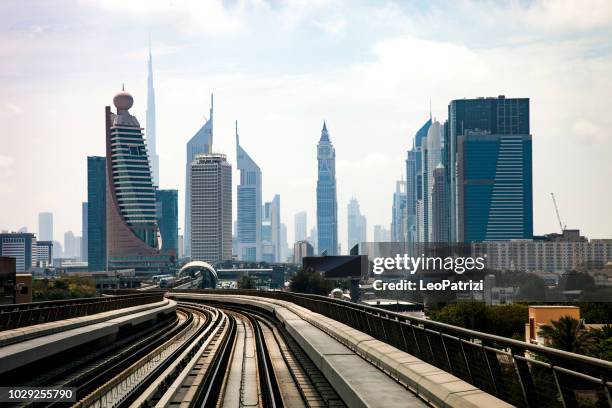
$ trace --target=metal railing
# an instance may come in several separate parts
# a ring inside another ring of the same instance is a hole
[[[187,290],[192,293],[218,293],[256,296],[288,301],[343,323],[419,358],[424,361],[452,374],[505,401],[519,407],[612,407],[612,362],[459,327],[416,317],[403,315],[368,306],[322,296],[270,291],[242,290]]]
[[[165,295],[161,292],[146,293],[142,293],[107,297],[84,298],[56,301],[51,301],[5,305],[0,305],[0,331],[20,328],[50,322],[91,315],[108,311],[158,302],[163,300]]]

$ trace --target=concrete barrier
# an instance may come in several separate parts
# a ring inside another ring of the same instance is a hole
[[[92,341],[102,339],[108,336],[116,335],[124,325],[136,325],[151,320],[157,319],[162,314],[174,313],[176,309],[176,301],[165,299],[161,302],[101,313],[99,314],[104,316],[93,315],[64,321],[64,326],[57,322],[48,323],[48,327],[36,330],[37,326],[46,326],[47,324],[32,326],[18,330],[26,332],[16,333],[14,338],[19,338],[23,340],[0,347],[0,374],[70,349]],[[34,338],[27,338],[28,334],[36,333]]]
[[[347,348],[356,356],[360,356],[381,370],[387,375],[432,405],[440,407],[481,408],[505,408],[511,405],[455,376],[421,360],[416,357],[344,324],[289,302],[252,296],[193,294],[172,294],[176,296],[185,296],[253,305],[271,311],[284,323],[288,331],[305,350],[332,384],[341,386],[348,381],[333,383],[329,377],[335,378],[334,368],[341,368],[338,364],[333,367],[334,357],[321,352],[323,345],[305,342],[303,334],[308,326],[315,327]],[[389,404],[384,406],[409,406],[403,402],[398,405]],[[365,371],[363,377],[372,375],[369,371]],[[352,394],[348,390],[344,390],[347,395]],[[360,391],[359,387],[352,391]],[[377,406],[375,405],[359,405],[363,406]],[[297,319],[304,322],[299,324]]]

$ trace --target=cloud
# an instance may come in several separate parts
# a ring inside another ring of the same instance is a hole
[[[602,127],[599,125],[590,121],[583,119],[579,119],[573,123],[572,128],[573,132],[585,142],[591,144],[600,144],[605,142],[608,138],[609,134],[608,135],[604,132]]]
[[[612,22],[612,3],[608,0],[588,0],[584,1],[566,0],[545,0],[541,1],[537,1],[527,5],[525,9],[515,15],[515,19],[523,21],[532,28],[536,29],[563,32],[569,30],[590,31],[601,28],[609,27]]]
[[[169,2],[165,0],[98,0],[98,4],[104,9],[120,13],[126,13],[137,19],[173,21],[181,31],[190,32],[203,32],[210,35],[225,35],[240,32],[244,29],[243,12],[248,4],[257,5],[258,1],[239,1],[232,7],[226,6],[222,0],[185,0],[174,2]]]
[[[24,112],[23,109],[18,106],[10,102],[0,103],[0,118],[7,118],[15,116],[20,114]]]
[[[0,155],[0,169],[5,169],[9,168],[13,165],[14,161],[15,160],[11,157],[3,155]]]
[[[332,19],[321,22],[316,22],[315,25],[321,30],[329,35],[333,37],[338,37],[342,36],[346,33],[347,23],[346,19],[342,17],[337,17]]]

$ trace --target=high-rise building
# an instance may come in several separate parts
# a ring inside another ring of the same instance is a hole
[[[178,190],[156,190],[156,199],[157,221],[159,227],[161,238],[161,253],[169,255],[176,259],[178,252]]]
[[[416,219],[416,236],[418,242],[433,242],[432,208],[432,197],[434,182],[433,174],[438,165],[442,164],[444,144],[443,126],[437,121],[433,121],[429,126],[426,137],[421,139],[420,182],[421,191],[418,194],[418,198],[416,204],[418,215]],[[408,208],[411,205],[407,201]]]
[[[275,194],[271,202],[270,210],[271,230],[271,241],[274,246],[275,256],[275,262],[281,262],[282,260],[281,230],[280,213],[280,195]]]
[[[330,140],[328,130],[324,121],[320,139],[317,146],[318,173],[317,188],[317,227],[318,237],[317,241],[318,249],[318,253],[327,253],[327,255],[335,255],[338,253],[337,222],[337,199],[335,169],[335,150]]]
[[[129,111],[133,104],[133,97],[123,90],[114,97],[113,102],[117,110],[116,115],[108,105],[105,109],[106,131],[107,194],[106,207],[108,264],[110,269],[135,269],[137,274],[155,274],[168,269],[172,263],[169,256],[161,254],[159,249],[155,189],[153,185],[149,159],[143,133],[137,118],[131,115]]]
[[[391,231],[391,242],[407,242],[407,228],[408,224],[407,205],[406,182],[401,180],[396,182],[396,189],[393,195]],[[419,217],[422,206],[418,205],[416,210],[417,210],[416,216]]]
[[[53,260],[61,259],[64,256],[63,247],[59,241],[53,241],[52,250],[52,256]]]
[[[373,228],[373,242],[390,242],[391,238],[390,230],[381,225],[374,225]]]
[[[280,211],[280,195],[276,194],[273,198],[272,201],[264,203],[262,210],[262,243],[263,251],[262,260],[266,262],[280,262],[282,254],[281,251],[281,234]]]
[[[240,144],[236,121],[236,138],[237,168],[240,172],[240,179],[237,189],[237,221],[236,230],[237,248],[236,248],[238,260],[249,261],[262,261],[262,238],[261,234],[262,218],[262,175],[259,167],[243,148]]]
[[[232,233],[232,171],[231,166],[227,161],[225,155],[221,154],[210,153],[198,155],[191,165],[190,178],[191,194],[190,213],[190,237],[191,259],[210,262],[214,262],[231,259]]]
[[[365,216],[361,214],[359,204],[356,198],[352,198],[347,206],[347,213],[348,217],[347,228],[347,238],[348,246],[347,250],[350,251],[353,246],[367,241],[367,224]]]
[[[262,233],[262,261],[270,263],[276,262],[276,247],[272,241],[272,202],[265,202],[262,207],[262,225],[261,229]]]
[[[496,98],[483,98],[451,101],[449,108],[450,170],[451,210],[451,234],[454,241],[465,242],[516,239],[530,239],[533,235],[532,171],[532,151],[529,121],[529,98],[507,98],[500,96]]]
[[[407,152],[406,169],[406,184],[405,188],[406,194],[406,226],[399,235],[405,235],[405,239],[398,237],[399,241],[418,242],[419,240],[418,219],[417,212],[423,208],[423,153],[422,155],[423,146],[432,123],[431,114],[430,117],[415,134],[413,142],[413,147]],[[391,234],[394,242],[396,240],[395,235],[392,228]]]
[[[39,223],[38,230],[38,239],[45,241],[53,241],[53,214],[50,212],[43,212],[39,213],[38,222]]]
[[[450,239],[449,212],[449,208],[448,187],[446,170],[442,163],[439,163],[433,171],[431,176],[432,180],[431,197],[431,210],[430,221],[431,229],[430,242],[441,243],[447,243]]]
[[[82,206],[82,233],[81,237],[82,237],[81,241],[80,254],[81,261],[88,262],[88,203],[83,201]]]
[[[79,254],[77,248],[78,242],[77,238],[72,231],[68,231],[64,233],[64,258],[78,258]]]
[[[184,236],[182,235],[178,235],[178,258],[181,259],[184,257]]]
[[[4,233],[0,234],[0,256],[15,258],[16,260],[16,272],[25,272],[30,270],[36,263],[37,255],[36,236],[32,233],[16,233]]]
[[[313,226],[310,230],[309,236],[307,237],[308,243],[309,241],[312,245],[314,249],[314,253],[317,254],[319,253],[318,248],[318,237],[317,230],[316,226]]]
[[[213,96],[211,93],[211,102],[209,118],[204,124],[188,142],[186,148],[186,173],[185,196],[185,207],[184,254],[185,257],[191,257],[191,252],[190,248],[191,242],[191,211],[190,207],[192,199],[191,196],[190,175],[191,171],[191,164],[196,160],[196,156],[200,154],[207,154],[212,152],[213,134]]]
[[[281,222],[280,227],[280,257],[279,262],[287,262],[289,255],[289,248],[287,238],[287,228],[285,224]]]
[[[307,225],[307,211],[302,211],[295,214],[294,219],[294,242],[302,241],[307,239],[308,234]]]
[[[149,153],[151,165],[152,179],[154,185],[159,186],[160,179],[159,172],[159,157],[157,153],[156,126],[156,115],[155,94],[153,81],[152,57],[150,43],[149,46],[148,74],[147,83],[147,97],[146,120],[146,141]]]
[[[304,257],[314,256],[314,249],[312,245],[307,241],[304,240],[295,242],[293,252],[293,263],[298,265],[302,264]]]
[[[88,225],[87,238],[87,249],[88,267],[89,271],[105,271],[107,266],[106,226],[106,157],[89,156],[87,159],[88,183],[87,227]]]

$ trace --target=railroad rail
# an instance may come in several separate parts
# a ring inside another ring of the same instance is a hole
[[[238,305],[204,304],[199,302],[181,301],[178,305],[176,314],[153,325],[139,328],[100,348],[81,349],[82,354],[70,354],[56,357],[53,364],[45,364],[39,375],[31,377],[25,372],[8,374],[3,382],[18,382],[17,386],[42,387],[74,387],[77,401],[73,407],[182,407],[250,406],[259,407],[344,407],[342,400],[333,390],[323,375],[280,324],[270,316]],[[68,406],[60,402],[34,402],[19,405],[30,408]]]
[[[494,335],[471,330],[421,318],[394,313],[377,308],[322,296],[277,291],[235,290],[229,289],[221,291],[205,290],[183,291],[189,293],[241,295],[254,296],[287,301],[345,324],[408,353],[453,375],[513,405],[521,407],[568,407],[592,404],[596,406],[612,406],[612,362]]]

